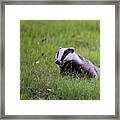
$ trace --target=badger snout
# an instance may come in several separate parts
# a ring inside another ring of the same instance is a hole
[[[60,66],[58,67],[62,67],[63,66],[63,62],[58,60],[57,60],[54,62],[58,65]]]
[[[56,60],[55,63],[59,65],[60,65],[60,61]]]

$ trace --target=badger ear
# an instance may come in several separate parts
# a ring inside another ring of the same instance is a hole
[[[75,48],[68,48],[68,49],[72,54],[74,52]]]

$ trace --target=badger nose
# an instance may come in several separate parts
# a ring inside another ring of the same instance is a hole
[[[59,65],[60,65],[60,61],[56,60],[55,63]]]

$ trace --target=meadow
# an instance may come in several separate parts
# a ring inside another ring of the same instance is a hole
[[[23,100],[99,100],[100,98],[100,78],[89,78],[89,79],[84,76],[74,75],[66,75],[62,76],[59,72],[59,68],[55,63],[55,55],[59,47],[74,47],[76,52],[79,53],[86,58],[93,62],[96,66],[100,66],[100,21],[96,20],[40,20],[21,20],[20,23],[20,99]]]

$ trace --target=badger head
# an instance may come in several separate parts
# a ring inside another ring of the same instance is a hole
[[[59,48],[56,54],[55,59],[55,63],[59,65],[61,67],[67,62],[71,60],[70,54],[74,53],[74,48]]]
[[[99,76],[100,72],[100,70],[95,66],[90,61],[86,59],[82,56],[75,53],[74,48],[59,48],[56,54],[55,58],[55,62],[58,66],[59,64],[60,69],[60,73],[62,73],[67,72],[65,71],[72,72],[77,71],[79,73],[87,74],[89,76]]]

